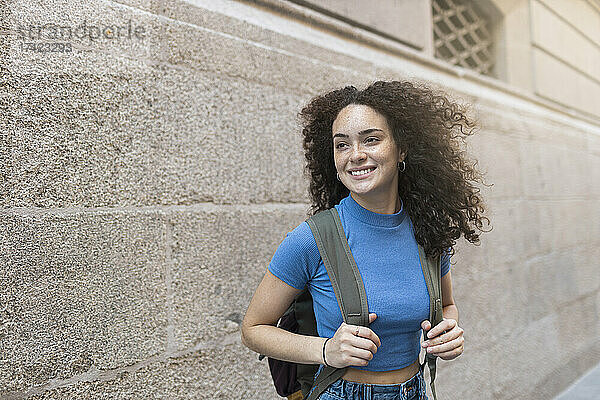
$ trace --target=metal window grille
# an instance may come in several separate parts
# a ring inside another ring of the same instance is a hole
[[[434,35],[435,57],[445,60],[453,64],[474,70],[482,74],[491,75],[494,59],[491,48],[493,44],[490,28],[490,22],[486,15],[477,7],[474,0],[432,0],[433,27]]]

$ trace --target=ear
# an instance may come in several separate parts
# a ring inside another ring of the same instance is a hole
[[[400,162],[404,161],[406,157],[406,153],[405,151],[403,152],[404,151],[399,151],[399,158]]]

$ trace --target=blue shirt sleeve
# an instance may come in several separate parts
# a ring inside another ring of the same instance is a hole
[[[271,273],[284,282],[297,289],[303,289],[310,280],[316,270],[320,260],[320,255],[315,241],[307,222],[304,222],[287,234],[275,252],[269,264],[268,269]]]
[[[442,278],[450,269],[450,254],[451,248],[450,248],[442,255],[441,264],[441,270]]]

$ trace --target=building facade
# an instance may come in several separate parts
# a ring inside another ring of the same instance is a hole
[[[3,266],[0,281],[0,399],[113,398],[277,399],[266,363],[240,343],[239,323],[272,255],[286,233],[306,218],[309,202],[297,113],[314,94],[351,84],[361,88],[378,79],[413,79],[447,91],[458,101],[469,104],[481,130],[466,144],[493,186],[481,188],[489,208],[493,231],[482,235],[481,247],[459,242],[452,261],[454,292],[466,341],[464,354],[452,362],[438,361],[438,399],[550,399],[600,361],[600,184],[600,3],[596,0],[518,0],[244,1],[177,0],[55,1],[37,3],[17,1],[0,3],[0,101],[1,177],[0,242]]]

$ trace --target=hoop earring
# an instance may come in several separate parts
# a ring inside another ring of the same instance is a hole
[[[398,169],[400,172],[404,172],[406,169],[406,165],[405,161],[400,162],[402,163],[398,162],[397,165]],[[402,165],[402,169],[400,169],[401,163]]]
[[[338,181],[341,181],[339,174],[339,173],[336,172],[336,176]]]

